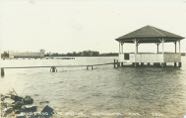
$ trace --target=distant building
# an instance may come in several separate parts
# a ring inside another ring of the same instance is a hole
[[[45,52],[46,51],[42,49],[38,52],[9,52],[9,58],[44,58]]]

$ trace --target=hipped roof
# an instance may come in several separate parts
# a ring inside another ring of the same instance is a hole
[[[168,32],[157,28],[152,26],[146,25],[148,26],[145,26],[139,29],[127,34],[116,39],[117,41],[131,43],[135,42],[132,40],[137,39],[139,43],[157,43],[161,42],[161,39],[165,39],[165,42],[174,42],[179,40],[184,39],[184,37]]]

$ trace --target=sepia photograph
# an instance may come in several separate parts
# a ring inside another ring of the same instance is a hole
[[[186,13],[186,0],[0,0],[0,68],[1,72],[0,83],[0,118],[186,118]]]

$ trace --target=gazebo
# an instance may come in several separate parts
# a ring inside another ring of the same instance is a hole
[[[115,40],[119,42],[119,51],[118,60],[119,66],[130,65],[138,66],[149,65],[156,65],[164,67],[168,63],[172,63],[176,68],[177,66],[181,67],[181,60],[180,41],[185,38],[184,37],[165,31],[152,26],[146,26],[120,37]],[[139,53],[138,50],[138,45],[143,43],[152,43],[156,44],[157,48],[157,52],[155,53]],[[133,53],[124,53],[123,49],[123,45],[127,43],[133,43],[135,47],[135,52]],[[175,49],[174,53],[164,51],[164,43],[172,43],[170,42],[174,43],[175,47]],[[159,47],[160,43],[162,47],[162,51],[160,53],[159,48]],[[179,47],[178,48],[179,50],[177,51],[177,43]]]

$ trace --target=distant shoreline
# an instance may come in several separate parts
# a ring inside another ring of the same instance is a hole
[[[114,57],[119,55],[100,55],[98,56],[47,56],[43,58],[50,57]]]

